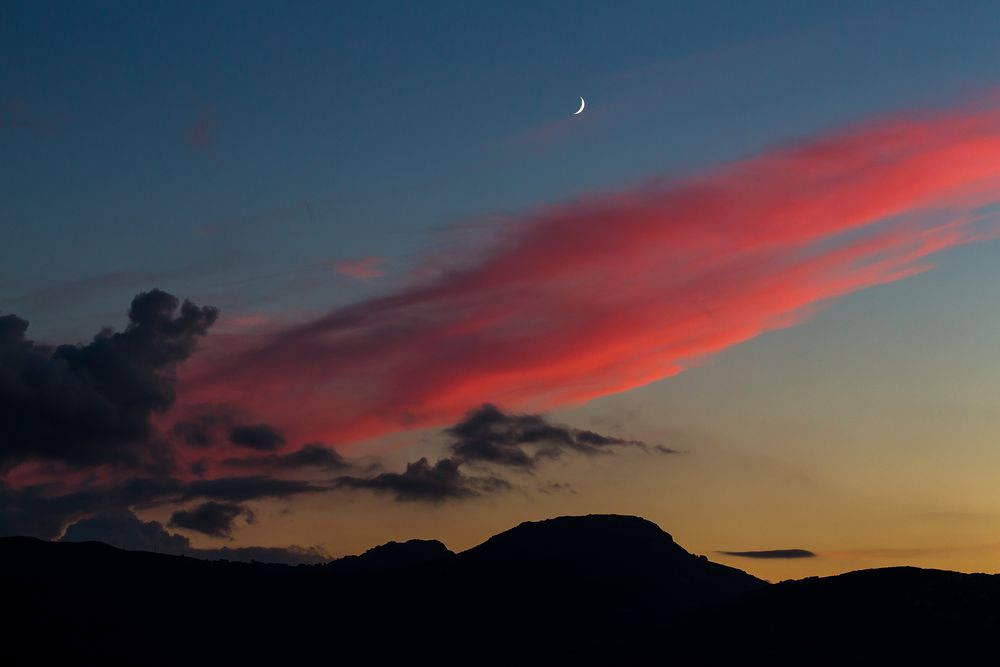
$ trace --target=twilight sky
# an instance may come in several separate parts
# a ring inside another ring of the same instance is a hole
[[[688,549],[772,579],[903,563],[991,573],[999,557],[1000,312],[1000,66],[995,47],[1000,15],[994,3],[735,3],[431,3],[4,3],[0,13],[0,532],[72,537],[93,530],[167,531],[190,548],[300,547],[342,556],[394,538],[435,537],[460,550],[520,521],[587,512],[637,513],[658,523]]]

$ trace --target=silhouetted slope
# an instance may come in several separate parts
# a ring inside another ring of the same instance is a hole
[[[753,600],[716,613],[700,634],[704,635],[720,627],[736,640],[746,641],[779,627],[788,637],[784,646],[826,646],[828,656],[839,656],[844,660],[870,660],[876,653],[894,661],[905,655],[925,661],[934,652],[952,664],[959,660],[996,664],[996,638],[1000,629],[1000,576],[899,567],[858,571],[837,576],[784,582],[770,588]],[[767,649],[773,654],[777,645]]]
[[[512,587],[533,598],[533,608],[522,613],[546,618],[545,626],[559,625],[561,618],[575,618],[574,608],[600,605],[602,621],[593,628],[587,623],[562,628],[566,633],[574,629],[583,634],[608,630],[624,631],[666,621],[678,613],[710,606],[764,586],[765,583],[745,573],[688,553],[655,524],[639,517],[608,515],[587,515],[524,523],[458,556],[460,571],[484,583],[494,583],[499,587]]]
[[[662,563],[683,561],[691,555],[674,542],[671,536],[653,523],[640,517],[617,515],[586,515],[561,517],[534,522],[526,522],[492,537],[483,543],[462,553],[463,559],[497,563],[510,563],[568,559],[587,562],[593,565],[616,565],[633,560],[643,563],[658,561]]]
[[[763,586],[763,582],[739,570],[718,565],[686,552],[655,524],[637,517],[609,515],[588,515],[524,523],[458,555],[449,572],[453,585],[465,591],[465,604],[476,612],[456,619],[458,631],[486,642],[500,638],[515,648],[529,636],[532,651],[543,654],[567,645],[595,644],[613,637],[630,636],[663,624],[685,613],[720,604]],[[475,650],[458,654],[465,660],[475,660]]]
[[[697,587],[702,597],[713,590],[725,596],[757,589],[766,584],[740,570],[711,562],[704,557],[692,555],[674,542],[672,536],[653,523],[640,517],[613,515],[587,515],[562,517],[537,522],[527,522],[493,537],[460,555],[462,562],[483,567],[488,565],[512,568],[527,568],[548,564],[571,569],[578,574],[637,576],[647,585]]]
[[[753,658],[772,664],[901,664],[904,660],[919,664],[997,664],[996,639],[1000,630],[1000,575],[970,574],[906,567],[860,570],[836,576],[780,582],[734,602],[690,617],[642,637],[610,642],[598,650],[570,650],[559,655],[559,662],[578,664],[643,664],[647,657],[667,651],[696,654],[710,665]]]
[[[422,540],[415,539],[400,543],[393,541],[370,549],[360,555],[344,557],[322,565],[328,572],[342,573],[381,570],[419,565],[454,556],[454,553],[438,540]]]
[[[653,523],[634,517],[598,515],[525,523],[456,556],[435,540],[391,543],[330,564],[293,566],[216,561],[121,550],[98,543],[55,543],[26,538],[0,538],[0,582],[10,619],[5,626],[8,654],[121,664],[227,664],[316,660],[371,664],[648,664],[692,655],[708,663],[765,656],[772,662],[823,662],[823,656],[865,663],[870,656],[929,655],[944,648],[972,663],[1000,624],[1000,577],[900,568],[768,585],[742,572],[688,553]]]

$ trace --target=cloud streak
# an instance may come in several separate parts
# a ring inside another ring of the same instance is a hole
[[[202,105],[193,121],[184,128],[184,137],[187,144],[195,150],[207,150],[215,144],[219,124],[213,107]]]
[[[331,470],[342,470],[352,467],[352,463],[348,462],[335,450],[320,443],[308,443],[297,451],[282,455],[275,454],[227,459],[222,462],[223,466],[242,469],[285,470],[294,470],[308,468]]]
[[[419,501],[436,503],[448,500],[458,500],[476,497],[488,493],[511,489],[510,483],[503,478],[493,475],[467,475],[461,469],[461,462],[451,458],[443,458],[432,464],[425,457],[414,462],[408,463],[403,473],[388,472],[367,478],[351,476],[338,477],[334,482],[336,488],[366,490],[392,495],[396,500],[404,502]]]
[[[376,279],[386,275],[381,267],[382,259],[378,257],[369,257],[365,258],[341,261],[329,263],[334,271],[343,276],[357,280],[363,281]]]
[[[803,549],[779,549],[775,550],[743,551],[718,551],[717,553],[728,556],[756,559],[793,559],[812,558],[817,557],[815,553],[811,551]]]
[[[234,403],[275,423],[294,422],[304,438],[340,442],[451,422],[469,408],[469,396],[493,401],[515,409],[543,410],[586,401],[670,377],[702,359],[768,331],[797,324],[835,297],[923,272],[931,256],[945,249],[996,236],[996,224],[982,209],[1000,199],[1000,110],[981,106],[963,111],[882,119],[787,146],[677,182],[651,182],[635,188],[553,206],[512,223],[487,252],[472,258],[456,253],[452,269],[433,280],[334,311],[228,354],[219,349],[186,378],[186,387],[197,400]]]
[[[477,409],[469,412],[462,421],[444,430],[453,440],[449,447],[455,459],[463,463],[488,464],[526,470],[534,469],[540,461],[561,458],[564,453],[571,452],[592,455],[610,453],[615,447],[632,446],[647,449],[642,442],[603,435],[589,430],[582,430],[551,423],[540,415],[533,414],[519,415],[505,413],[492,404],[485,404]],[[655,451],[662,453],[673,453],[673,451],[659,446]]]

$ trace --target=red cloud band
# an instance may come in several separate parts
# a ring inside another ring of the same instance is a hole
[[[187,377],[182,398],[232,402],[308,437],[343,442],[451,420],[476,403],[490,401],[517,408],[545,409],[627,390],[680,372],[688,364],[769,330],[796,323],[827,300],[924,270],[926,257],[944,249],[994,236],[997,226],[982,209],[1000,199],[1000,112],[990,108],[920,117],[891,118],[800,143],[721,168],[680,183],[654,183],[632,190],[571,202],[523,218],[475,262],[425,284],[340,309],[314,321],[277,332],[260,345],[207,362]]]

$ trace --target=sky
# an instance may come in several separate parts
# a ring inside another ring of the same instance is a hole
[[[898,564],[995,572],[1000,552],[1000,495],[996,494],[1000,297],[1000,64],[994,48],[1000,17],[994,3],[870,2],[448,3],[6,2],[0,9],[0,483],[0,531],[55,539],[83,528],[156,531],[190,549],[267,547],[340,557],[392,539],[437,538],[458,551],[522,521],[589,512],[635,514],[654,520],[687,549],[771,580]],[[723,554],[807,550],[811,557]]]

